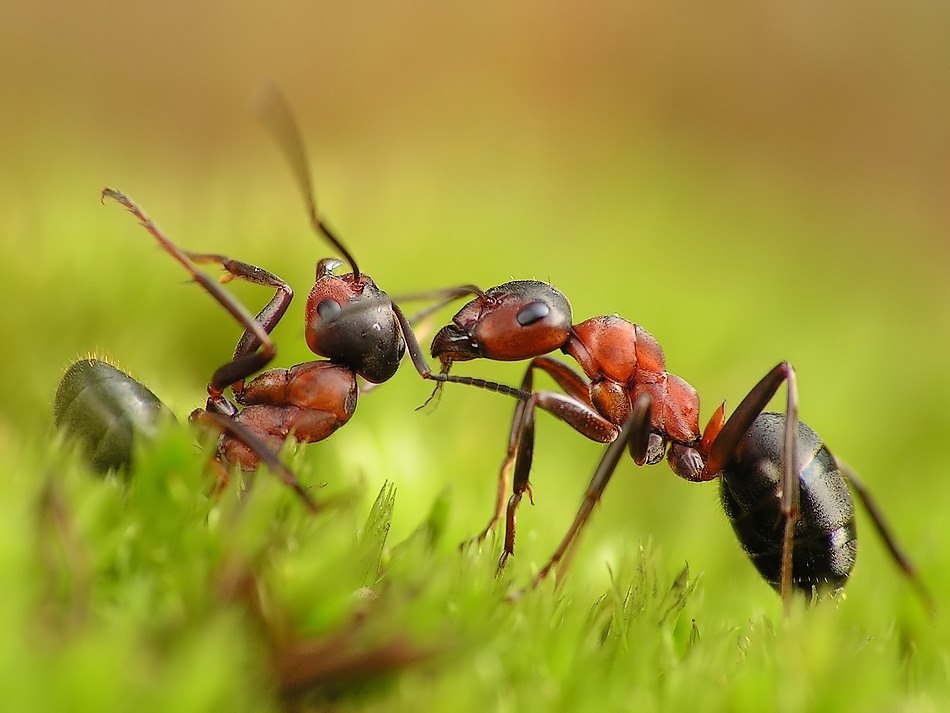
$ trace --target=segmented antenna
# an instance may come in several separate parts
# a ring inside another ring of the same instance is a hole
[[[302,193],[311,223],[317,233],[323,235],[342,255],[349,264],[355,277],[359,277],[360,271],[354,258],[342,243],[318,216],[310,169],[299,129],[289,106],[277,87],[272,82],[263,82],[252,102],[252,111],[273,136],[284,153],[291,167]]]

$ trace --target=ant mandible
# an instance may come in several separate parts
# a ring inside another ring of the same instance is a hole
[[[297,494],[309,510],[317,511],[318,505],[289,469],[281,465],[276,453],[289,436],[306,443],[323,440],[347,423],[355,410],[359,393],[357,375],[374,385],[392,378],[407,349],[419,375],[439,381],[454,380],[431,372],[403,310],[360,269],[352,255],[318,215],[302,140],[290,110],[276,89],[267,84],[258,103],[261,117],[282,146],[301,188],[312,228],[341,254],[352,271],[338,276],[333,271],[345,263],[333,257],[317,262],[315,282],[307,298],[305,336],[309,349],[325,359],[269,370],[245,381],[273,361],[277,351],[270,335],[290,305],[294,293],[285,281],[262,268],[218,254],[189,252],[180,248],[159,230],[135,202],[118,190],[106,187],[101,194],[125,207],[190,276],[244,328],[230,360],[215,371],[209,383],[206,406],[191,413],[191,420],[208,424],[221,433],[216,450],[222,484],[227,481],[226,466],[234,465],[251,472],[264,460]],[[255,318],[240,302],[196,266],[215,263],[224,270],[219,282],[240,279],[276,290],[273,296]],[[90,362],[75,377],[83,384],[90,378],[124,387],[136,382],[122,372],[103,371],[104,362]],[[481,291],[465,286],[427,293],[446,302]],[[230,387],[234,401],[224,395]]]
[[[855,473],[832,455],[816,432],[798,420],[798,397],[795,373],[788,361],[777,364],[752,389],[726,421],[724,402],[716,409],[702,433],[699,429],[699,394],[684,379],[666,370],[663,350],[645,329],[616,315],[595,317],[572,326],[571,306],[564,295],[548,283],[530,280],[510,282],[490,289],[469,302],[434,337],[430,351],[447,375],[453,362],[482,358],[507,361],[531,359],[520,386],[530,397],[517,402],[499,478],[495,509],[478,542],[505,516],[506,530],[499,570],[514,552],[517,509],[524,494],[530,494],[529,477],[533,453],[536,408],[549,412],[592,440],[610,444],[592,477],[576,517],[551,558],[536,575],[531,586],[536,586],[567,556],[610,479],[625,447],[638,465],[653,465],[666,456],[673,473],[691,482],[705,482],[719,477],[722,505],[743,548],[763,578],[780,593],[787,606],[794,588],[811,596],[820,589],[843,587],[855,563],[857,540],[850,485],[864,505],[896,564],[910,580],[929,608],[931,600],[908,557],[899,548],[880,511]],[[787,394],[785,414],[765,413],[764,408],[784,382]],[[547,373],[564,392],[532,388],[535,369]],[[545,354],[557,349],[577,360],[584,374]]]

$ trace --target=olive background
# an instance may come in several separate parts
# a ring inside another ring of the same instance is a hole
[[[867,481],[934,589],[950,563],[945,531],[950,317],[947,234],[950,227],[950,8],[940,3],[722,2],[703,7],[677,2],[384,3],[112,3],[3,4],[0,13],[0,238],[3,346],[0,447],[26,465],[56,442],[49,423],[53,390],[68,362],[90,353],[107,356],[161,396],[182,419],[200,402],[209,374],[227,358],[240,331],[116,204],[99,205],[98,190],[107,185],[128,192],[172,238],[191,250],[222,252],[261,265],[294,284],[298,296],[276,333],[280,366],[307,360],[301,317],[315,262],[329,250],[309,232],[297,187],[280,154],[246,109],[260,80],[275,80],[294,106],[313,163],[320,210],[376,281],[393,295],[470,282],[486,287],[514,278],[548,279],[571,299],[576,320],[614,311],[645,326],[664,345],[669,369],[690,381],[702,395],[704,420],[722,399],[733,406],[773,364],[787,358],[798,368],[802,417]],[[442,488],[452,488],[451,534],[458,540],[480,529],[489,510],[513,404],[501,397],[464,388],[447,389],[438,407],[414,411],[430,391],[406,364],[395,379],[362,399],[352,423],[325,443],[308,447],[328,480],[359,477],[373,494],[385,478],[398,484],[394,538],[410,532]],[[625,459],[574,560],[575,577],[605,582],[608,562],[652,539],[672,573],[685,562],[702,577],[702,596],[738,620],[757,607],[778,609],[778,600],[748,566],[719,508],[716,487],[679,482],[664,465],[638,470]],[[536,506],[523,508],[516,572],[543,560],[566,527],[602,449],[541,416],[533,481]],[[912,599],[861,518],[862,552],[848,596],[879,602],[881,615]],[[513,383],[522,376],[519,365],[471,363],[456,371]],[[267,299],[259,288],[237,284],[233,290],[253,309]],[[30,477],[11,465],[9,479]]]

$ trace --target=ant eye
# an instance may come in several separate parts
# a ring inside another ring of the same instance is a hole
[[[326,299],[317,304],[317,311],[320,317],[324,319],[331,319],[339,315],[342,311],[342,307],[336,300],[330,299]]]
[[[520,326],[529,326],[549,315],[550,311],[550,307],[546,303],[540,302],[532,302],[527,305],[518,312],[517,319]]]

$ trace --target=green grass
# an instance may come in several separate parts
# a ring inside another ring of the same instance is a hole
[[[20,477],[3,505],[6,585],[2,613],[7,634],[0,649],[6,701],[13,709],[139,710],[276,709],[281,706],[276,658],[297,642],[329,647],[337,659],[305,670],[306,692],[284,702],[334,710],[576,710],[862,710],[939,710],[946,694],[945,620],[928,621],[914,604],[897,609],[889,586],[876,601],[829,600],[810,608],[799,605],[783,620],[777,601],[765,601],[743,618],[724,617],[703,595],[705,576],[663,557],[661,546],[635,543],[608,572],[608,586],[591,585],[574,576],[556,592],[551,582],[513,603],[503,599],[510,586],[524,581],[524,566],[495,579],[493,547],[459,553],[447,525],[459,500],[444,492],[427,513],[412,507],[418,528],[400,539],[388,537],[393,511],[403,505],[398,486],[384,485],[371,508],[356,482],[339,482],[317,491],[338,504],[330,511],[312,518],[276,479],[259,473],[247,498],[239,501],[233,489],[214,501],[204,495],[208,481],[185,428],[174,428],[140,453],[132,481],[96,477],[62,450],[47,459],[31,483]],[[304,478],[314,478],[306,458],[294,459]]]
[[[363,265],[392,294],[473,281],[487,287],[515,276],[549,279],[571,297],[577,318],[616,311],[645,325],[664,344],[669,367],[700,389],[705,417],[722,397],[732,405],[779,359],[790,358],[798,368],[803,416],[871,485],[938,601],[938,617],[929,619],[860,516],[861,557],[845,597],[783,615],[780,601],[746,562],[718,506],[716,488],[681,482],[664,465],[639,470],[625,460],[586,532],[561,590],[549,583],[514,603],[504,600],[509,588],[525,584],[564,532],[601,450],[542,416],[533,481],[536,507],[522,507],[518,553],[501,579],[494,578],[498,541],[459,553],[457,544],[481,528],[489,511],[512,405],[498,396],[464,389],[447,390],[438,408],[413,412],[429,391],[406,365],[393,381],[362,399],[353,421],[328,441],[285,454],[318,496],[341,504],[310,518],[287,490],[263,472],[243,503],[231,492],[210,501],[205,460],[185,425],[171,429],[141,454],[129,482],[98,478],[61,444],[49,425],[53,389],[67,362],[91,350],[109,356],[149,385],[183,419],[202,399],[204,382],[229,353],[238,329],[166,259],[122,210],[96,203],[100,179],[81,166],[53,163],[44,193],[10,209],[4,252],[8,311],[7,389],[0,407],[2,568],[0,671],[5,709],[279,710],[276,652],[303,642],[334,651],[342,667],[331,675],[317,669],[301,705],[342,710],[730,710],[938,711],[950,695],[946,649],[950,553],[943,525],[950,494],[945,468],[947,307],[943,278],[946,249],[927,215],[828,187],[804,188],[749,160],[731,168],[703,162],[690,147],[670,142],[650,149],[620,149],[577,176],[549,157],[515,153],[504,176],[485,165],[463,176],[405,168],[403,155],[379,156],[383,176],[403,170],[398,184],[323,162],[317,177],[322,204]],[[282,366],[309,358],[301,337],[302,299],[323,249],[306,233],[295,195],[277,168],[244,185],[227,165],[199,176],[130,174],[120,184],[177,240],[191,249],[226,251],[271,269],[295,285],[299,296],[275,334]],[[457,371],[515,383],[519,365],[470,364]],[[237,293],[253,307],[263,300],[260,291],[238,285]],[[382,676],[366,660],[376,654]]]

